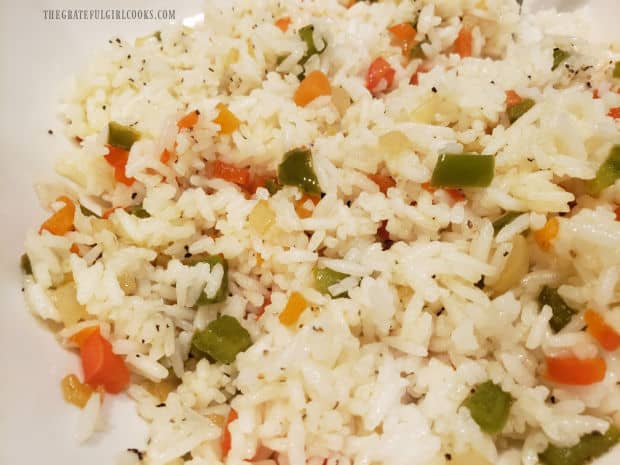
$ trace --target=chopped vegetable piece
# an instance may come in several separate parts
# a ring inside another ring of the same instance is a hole
[[[367,177],[377,185],[381,193],[386,194],[388,189],[396,186],[396,182],[391,176],[378,174],[368,174]]]
[[[550,217],[542,228],[534,232],[534,239],[542,249],[548,251],[551,247],[553,240],[557,237],[559,230],[559,223],[556,217]]]
[[[604,317],[595,311],[588,309],[584,315],[584,320],[587,326],[587,332],[598,341],[603,348],[608,351],[613,351],[620,347],[620,334],[612,327],[606,323]]]
[[[222,458],[224,459],[226,458],[231,447],[231,435],[229,430],[229,426],[233,421],[237,420],[238,416],[237,412],[231,408],[227,417],[224,425],[220,442],[222,453]]]
[[[431,184],[432,183],[427,181],[421,184],[421,188],[426,191],[432,194],[433,193],[438,190],[431,185]]]
[[[279,191],[282,187],[278,179],[267,179],[265,182],[265,187],[271,195],[273,195]]]
[[[526,239],[521,235],[517,233],[512,240],[512,249],[498,278],[493,287],[494,295],[501,295],[519,284],[521,280],[529,271],[529,250]]]
[[[311,201],[315,206],[320,200],[320,196],[309,195],[304,193],[299,200],[295,201],[295,210],[298,216],[302,219],[309,218],[312,214],[313,211],[306,208],[306,202]]]
[[[237,130],[241,123],[241,122],[229,109],[226,105],[222,103],[218,103],[217,107],[218,111],[218,116],[212,121],[220,126],[219,134],[230,134]]]
[[[500,432],[503,428],[508,418],[513,399],[511,395],[503,391],[501,387],[489,380],[476,387],[474,392],[468,396],[463,405],[468,408],[473,419],[478,424],[482,431],[491,434]]]
[[[367,72],[366,81],[366,88],[373,93],[375,93],[387,90],[392,86],[395,75],[395,71],[385,59],[381,57],[377,57],[371,64]]]
[[[595,178],[589,183],[589,190],[594,194],[598,194],[606,188],[614,184],[620,177],[620,145],[614,145],[611,150],[607,158],[600,166],[597,171]]]
[[[281,184],[286,185],[297,186],[304,192],[311,195],[320,195],[321,191],[312,163],[312,158],[310,150],[298,148],[285,153],[283,159],[278,168],[278,179]]]
[[[203,291],[200,296],[197,302],[198,305],[203,305],[223,302],[228,295],[228,261],[220,255],[212,255],[204,253],[202,254],[195,254],[182,260],[183,265],[193,266],[199,263],[208,263],[211,271],[217,264],[222,265],[224,272],[220,286],[214,296],[210,298]]]
[[[291,18],[289,16],[285,16],[275,21],[275,26],[279,28],[282,32],[286,32],[291,22]]]
[[[610,108],[610,109],[607,115],[612,118],[615,119],[619,119],[620,117],[620,107],[613,107],[615,108]]]
[[[94,326],[89,326],[83,329],[69,337],[69,341],[73,342],[75,344],[80,348],[86,340],[95,332],[99,332],[99,325],[92,325]]]
[[[107,144],[114,147],[129,151],[135,142],[140,139],[140,133],[130,126],[125,126],[112,121],[108,125],[108,139]]]
[[[161,154],[160,157],[160,162],[166,165],[171,158],[171,152],[166,149],[164,149]]]
[[[470,57],[472,56],[472,40],[473,42],[472,34],[470,30],[464,27],[462,27],[454,43],[454,50],[461,58]]]
[[[508,212],[496,220],[491,224],[493,224],[494,234],[497,235],[501,229],[510,223],[515,219],[521,215],[522,215],[522,212]]]
[[[64,400],[67,402],[77,406],[80,408],[84,408],[94,391],[91,387],[81,382],[77,376],[73,374],[71,374],[64,377],[61,381],[61,389]]]
[[[82,214],[83,215],[88,217],[93,216],[97,218],[101,218],[98,215],[89,209],[80,204],[79,206]]]
[[[466,200],[466,196],[465,195],[461,189],[447,188],[443,190],[451,197],[451,198],[454,202],[458,202]]]
[[[134,178],[128,178],[125,173],[126,165],[128,160],[129,154],[127,150],[109,145],[107,145],[109,154],[104,155],[104,159],[113,167],[116,180],[126,185],[131,186],[135,180]]]
[[[570,56],[570,53],[566,51],[562,50],[558,48],[554,48],[553,51],[553,60],[552,71],[554,70],[564,61]]]
[[[417,59],[422,59],[426,58],[426,54],[425,54],[423,49],[422,46],[423,43],[429,43],[425,40],[420,42],[419,42],[412,46],[409,53],[410,58]]]
[[[552,316],[549,322],[549,324],[554,333],[558,332],[566,326],[571,320],[573,316],[578,313],[578,312],[566,304],[566,303],[558,293],[557,289],[551,288],[544,285],[538,297],[538,301],[541,306],[548,305],[552,308]]]
[[[406,22],[404,23],[397,24],[388,28],[388,31],[393,35],[395,44],[401,47],[402,53],[406,56],[414,41],[416,36],[416,31],[411,23]]]
[[[182,129],[190,129],[194,127],[197,123],[199,118],[200,113],[198,110],[194,110],[186,115],[177,122],[177,126],[179,130]]]
[[[172,374],[166,378],[158,382],[154,382],[149,380],[144,380],[140,382],[141,386],[145,388],[149,393],[155,397],[161,402],[165,402],[170,392],[173,392],[180,384],[181,380]]]
[[[313,270],[313,274],[315,287],[318,291],[324,294],[333,295],[329,292],[329,288],[333,285],[338,283],[350,275],[344,273],[338,272],[329,268],[321,268],[315,267]],[[344,292],[340,294],[333,297],[343,297],[348,294]]]
[[[432,173],[431,184],[434,187],[485,187],[491,184],[494,174],[495,157],[489,155],[471,154],[441,154]]]
[[[151,216],[143,207],[141,203],[137,205],[133,205],[126,208],[127,213],[128,213],[139,218],[147,218]]]
[[[243,352],[252,345],[252,341],[250,335],[246,329],[233,317],[228,315],[221,315],[215,320],[209,323],[207,327],[203,330],[195,333],[192,339],[192,346],[200,352],[208,355],[218,362],[229,364],[234,362],[238,353]]]
[[[305,106],[315,99],[321,96],[331,95],[331,86],[328,78],[321,70],[315,70],[303,79],[294,94],[294,100],[297,105],[303,107]]]
[[[514,90],[509,90],[505,92],[506,96],[506,100],[505,100],[507,108],[508,107],[519,103],[523,100],[522,99]]]
[[[580,359],[576,357],[546,357],[547,371],[547,375],[549,379],[560,384],[575,385],[590,385],[604,380],[606,369],[606,363],[604,359],[599,357],[584,359]]]
[[[539,454],[539,459],[543,465],[584,465],[596,458],[604,454],[620,441],[620,431],[614,425],[610,425],[605,434],[594,432],[582,436],[577,444],[571,447],[560,447],[550,444],[545,451]]]
[[[620,221],[620,206],[619,206],[613,211],[615,212],[616,220],[616,221]]]
[[[74,281],[69,281],[58,287],[49,291],[50,300],[56,308],[64,325],[68,327],[88,318],[88,314],[85,307],[78,302],[76,285]]]
[[[613,76],[615,78],[620,78],[620,61],[614,63]]]
[[[27,254],[25,253],[21,255],[20,260],[20,267],[23,274],[28,275],[32,275],[32,268],[30,260]]]
[[[511,124],[517,120],[524,114],[528,111],[535,105],[535,101],[531,99],[527,98],[521,100],[521,102],[507,107],[506,113]]]
[[[217,159],[216,161],[209,163],[207,167],[207,175],[214,178],[219,178],[238,185],[238,186],[243,187],[248,186],[251,178],[250,170],[247,168],[240,168],[228,163],[223,162]]]
[[[89,335],[80,347],[81,357],[85,383],[92,387],[103,386],[106,392],[113,393],[118,393],[125,389],[129,382],[129,372],[122,357],[113,352],[111,344],[101,336],[98,329]]]
[[[52,234],[61,236],[74,229],[75,204],[67,196],[61,196],[56,200],[65,204],[65,205],[57,211],[43,223],[39,230],[39,234],[44,230],[48,231]]]
[[[80,249],[78,244],[76,243],[72,243],[72,244],[69,250],[71,251],[69,252],[79,255],[80,253]]]
[[[314,39],[314,25],[307,25],[299,29],[298,33],[300,38],[305,42],[306,46],[306,52],[303,56],[298,63],[301,65],[303,65],[309,60],[311,56],[316,54],[320,54],[325,51],[327,47],[327,43],[323,38],[323,47],[319,50],[316,46]]]
[[[276,216],[268,201],[264,200],[259,200],[248,216],[248,221],[249,227],[261,235],[266,233],[276,221]]]
[[[279,316],[279,319],[282,324],[286,326],[291,326],[295,324],[298,320],[301,315],[308,305],[306,300],[303,295],[298,292],[293,292],[290,296],[285,307]]]

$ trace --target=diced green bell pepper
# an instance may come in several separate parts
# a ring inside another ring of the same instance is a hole
[[[211,322],[203,331],[198,331],[193,335],[191,344],[193,349],[196,349],[200,353],[206,354],[218,362],[229,364],[234,362],[238,353],[245,351],[253,344],[249,332],[234,318],[227,315],[223,315]]]
[[[503,391],[500,386],[489,380],[476,387],[474,392],[468,396],[463,405],[468,408],[473,419],[478,424],[482,431],[491,434],[500,432],[503,428],[508,418],[513,399],[511,395]]]
[[[540,462],[545,465],[584,465],[607,452],[620,441],[620,430],[611,424],[605,434],[594,432],[582,436],[577,444],[571,447],[560,447],[553,445],[549,445],[546,450],[539,455]]]
[[[485,187],[491,184],[494,174],[495,157],[490,155],[470,154],[442,154],[439,157],[432,174],[431,183],[432,187]]]
[[[323,294],[332,295],[329,291],[329,287],[331,287],[350,275],[344,273],[338,272],[329,268],[322,268],[314,267],[313,272],[314,280],[316,289]],[[334,297],[344,297],[348,294],[344,292]]]
[[[108,144],[112,146],[126,150],[130,150],[132,145],[141,137],[140,133],[131,127],[122,125],[116,122],[111,121],[108,125]]]
[[[296,186],[308,194],[313,195],[320,195],[321,192],[317,177],[313,168],[311,152],[306,149],[298,148],[290,151],[284,154],[283,159],[278,168],[278,179],[281,184],[286,185]]]
[[[549,324],[554,333],[557,333],[569,323],[574,315],[578,313],[577,311],[567,305],[558,293],[556,289],[551,288],[547,286],[544,286],[541,291],[538,297],[538,301],[542,307],[544,305],[549,305],[553,311]]]

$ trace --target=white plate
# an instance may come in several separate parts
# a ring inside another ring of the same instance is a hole
[[[72,464],[107,465],[113,463],[115,456],[124,449],[143,446],[146,431],[128,398],[120,397],[103,404],[109,430],[80,447],[74,439],[78,410],[62,401],[58,381],[69,372],[79,372],[77,357],[61,349],[51,334],[27,312],[21,295],[18,262],[26,232],[40,223],[43,216],[32,188],[33,181],[50,174],[52,157],[59,149],[59,136],[49,136],[46,131],[57,129],[56,108],[62,82],[85,63],[92,51],[101,48],[110,37],[117,35],[130,38],[158,29],[158,21],[46,21],[43,17],[43,8],[126,8],[129,3],[119,0],[22,1],[0,0],[0,57],[3,67],[0,77],[0,135],[2,159],[2,181],[0,185],[0,217],[3,223],[0,227],[0,294],[2,298],[0,317],[0,459],[1,465],[28,465],[39,463],[49,465]],[[562,6],[590,3],[601,30],[614,31],[614,22],[620,12],[617,0],[558,0],[546,2]],[[133,0],[130,8],[174,8],[178,19],[200,11],[200,0],[192,0],[181,5],[171,1]],[[619,454],[604,460],[606,465],[618,464]]]

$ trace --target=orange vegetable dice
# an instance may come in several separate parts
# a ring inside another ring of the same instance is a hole
[[[508,90],[505,94],[506,94],[506,106],[509,107],[519,103],[523,100],[522,99],[516,92],[512,90]]]
[[[299,85],[294,95],[294,101],[299,106],[305,106],[315,99],[320,96],[331,95],[331,86],[328,78],[321,70],[315,70],[308,74]]]
[[[275,26],[279,28],[282,32],[286,32],[291,22],[291,18],[289,16],[285,16],[275,21]]]
[[[377,185],[382,193],[386,194],[388,189],[396,186],[396,182],[391,176],[378,174],[368,174],[367,177]]]
[[[388,30],[393,36],[393,41],[396,45],[400,46],[404,55],[407,55],[415,39],[416,35],[416,31],[412,24],[406,22],[404,23],[397,24],[389,27]]]
[[[303,194],[301,198],[295,202],[295,209],[298,216],[303,219],[307,218],[312,216],[312,211],[308,210],[305,206],[306,203],[309,199],[315,205],[320,201],[320,197],[318,196]]]
[[[60,196],[57,200],[65,204],[62,208],[57,211],[40,226],[39,233],[41,233],[44,229],[55,235],[61,236],[74,229],[74,223],[75,205],[67,196]]]
[[[84,373],[84,379],[85,383],[93,387],[103,386],[106,392],[111,393],[118,393],[125,389],[129,383],[130,378],[129,371],[126,366],[123,358],[113,352],[111,344],[96,330],[89,335],[83,342],[80,347],[82,366]]]
[[[306,300],[303,295],[298,292],[293,292],[290,296],[286,305],[284,309],[280,314],[279,319],[282,324],[286,326],[291,326],[295,324],[298,320],[301,315],[308,305]]]
[[[559,230],[559,223],[556,217],[550,217],[547,221],[543,228],[534,232],[534,239],[542,249],[546,250],[550,249],[553,241],[558,234]]]
[[[395,71],[385,59],[381,57],[377,57],[371,64],[368,70],[366,78],[366,88],[370,90],[373,93],[387,90],[392,87],[393,82],[395,75]]]
[[[238,419],[238,415],[236,411],[231,408],[227,417],[226,422],[224,426],[220,442],[222,453],[222,458],[225,459],[230,451],[231,445],[231,435],[229,429],[229,424]]]
[[[463,58],[472,56],[472,34],[470,30],[463,27],[460,31],[454,43],[454,51],[458,54]]]
[[[128,161],[129,151],[110,145],[105,145],[108,149],[108,154],[104,155],[104,159],[113,167],[116,180],[130,187],[136,179],[127,177],[125,172],[127,161]]]
[[[238,185],[242,187],[248,186],[250,181],[250,170],[247,168],[240,168],[228,163],[223,162],[218,159],[207,166],[207,174],[211,177],[220,178]]]
[[[614,119],[616,119],[620,118],[620,107],[613,107],[615,108],[611,108],[608,113],[608,116]]]
[[[606,369],[606,363],[604,359],[598,357],[587,359],[580,359],[572,357],[546,357],[547,371],[547,375],[549,379],[560,384],[575,385],[590,385],[604,380]]]
[[[587,326],[587,331],[592,337],[596,339],[603,348],[608,351],[613,351],[620,347],[620,335],[609,325],[605,321],[602,315],[592,310],[588,309],[584,315],[584,320]]]
[[[177,122],[178,129],[190,129],[194,127],[197,123],[199,118],[200,113],[198,110],[194,110],[186,115]]]
[[[217,116],[213,121],[215,123],[220,126],[219,134],[230,134],[236,130],[237,130],[241,123],[241,122],[228,108],[225,104],[220,103],[216,106],[219,112]]]

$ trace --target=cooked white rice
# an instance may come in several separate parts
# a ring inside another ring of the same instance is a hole
[[[56,198],[62,193],[100,215],[107,209],[141,203],[151,217],[143,219],[118,209],[105,221],[75,212],[74,230],[62,236],[33,232],[25,240],[34,275],[25,277],[25,296],[33,312],[43,319],[62,322],[62,304],[53,293],[67,279],[75,281],[77,300],[93,319],[65,327],[59,334],[61,341],[96,321],[133,374],[129,392],[150,427],[149,438],[140,452],[143,464],[221,464],[222,420],[233,407],[239,418],[229,425],[232,442],[226,464],[246,463],[261,449],[260,465],[416,465],[467,464],[535,465],[548,444],[571,447],[585,434],[620,423],[620,361],[615,352],[605,352],[583,327],[582,312],[592,307],[620,332],[620,223],[613,212],[620,200],[619,182],[592,198],[582,189],[620,138],[617,124],[606,113],[620,103],[611,74],[616,55],[611,45],[592,43],[589,21],[578,14],[520,14],[518,3],[508,0],[459,0],[358,3],[347,9],[337,1],[212,0],[195,29],[171,25],[138,46],[119,37],[73,81],[62,106],[67,136],[83,141],[59,157],[56,167],[65,180],[37,186],[43,206],[57,209]],[[309,146],[323,197],[306,219],[294,210],[300,191],[288,186],[271,196],[264,188],[249,196],[232,183],[206,176],[206,163],[217,159],[258,172],[274,173],[287,150]],[[490,187],[464,189],[465,202],[456,202],[443,190],[424,190],[440,153],[474,152],[495,155],[495,175]],[[230,365],[189,358],[192,335],[220,315],[232,315],[250,333],[253,344]],[[350,104],[324,95],[302,108],[293,101],[304,45],[296,31],[313,23],[316,39],[325,38],[328,49],[307,61],[306,72],[319,68],[350,97]],[[497,436],[485,434],[462,404],[473,387],[490,379],[514,398],[506,425]],[[580,358],[603,356],[608,368],[602,381],[583,388],[557,384],[544,377],[544,357],[572,354]],[[108,121],[134,125],[143,137],[132,146],[125,173],[137,180],[131,187],[117,182],[104,156]],[[425,35],[426,73],[419,74],[419,85],[408,84],[423,59],[405,60],[386,28],[416,19],[418,37]],[[203,253],[224,255],[229,265],[230,296],[221,304],[195,305],[202,289],[211,297],[220,287],[223,267],[183,265],[184,255]],[[552,285],[579,314],[557,335],[550,329],[551,307],[538,305],[537,297],[543,285]],[[374,97],[364,86],[370,61],[381,55],[396,71],[393,89]],[[502,293],[496,292],[519,235],[528,243],[524,273]],[[315,290],[311,271],[316,265],[351,275],[329,289],[338,300]],[[293,291],[299,291],[310,304],[293,327],[285,327],[278,318]],[[509,89],[537,104],[512,125],[507,123],[505,99]],[[216,104],[224,102],[243,124],[230,135],[219,135]],[[474,57],[462,59],[450,50],[463,25],[472,31]],[[560,229],[549,251],[539,248],[533,236],[553,216]],[[259,232],[248,218],[261,198],[276,221]],[[95,430],[100,398],[95,394],[85,408],[82,441]],[[153,385],[173,376],[181,381],[162,401],[152,394]],[[177,131],[175,122],[194,108],[200,111],[199,121],[192,131]],[[523,213],[495,236],[491,222],[506,210]],[[397,181],[384,195],[366,175],[382,172]],[[553,48],[570,50],[570,57],[552,72]],[[384,223],[394,245],[383,248],[376,231]],[[293,20],[284,34],[273,23],[286,15]],[[164,147],[177,154],[168,164],[159,160]],[[122,463],[138,463],[137,453],[129,452]],[[155,261],[161,253],[173,257],[166,265]],[[269,297],[263,317],[256,317]],[[80,254],[69,252],[78,243]]]

